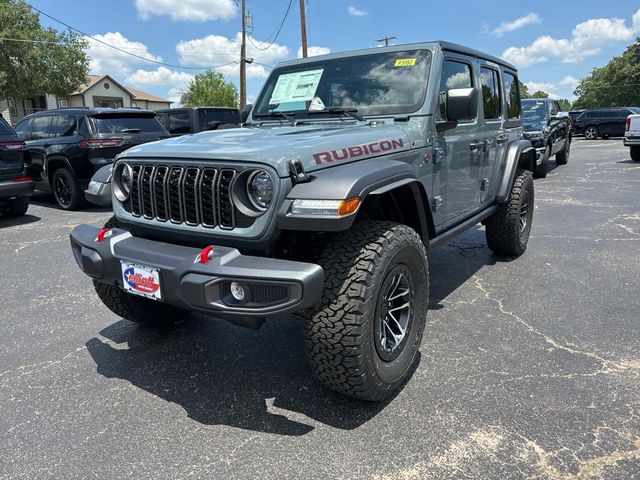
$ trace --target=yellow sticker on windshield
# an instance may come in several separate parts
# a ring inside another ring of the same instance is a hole
[[[403,59],[397,59],[395,62],[394,66],[396,67],[415,66],[416,62],[416,58],[407,58]]]

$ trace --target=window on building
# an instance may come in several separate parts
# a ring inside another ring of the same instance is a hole
[[[496,70],[484,67],[481,67],[480,71],[481,85],[482,91],[484,116],[486,120],[495,120],[501,118],[501,104],[499,84],[498,73]]]

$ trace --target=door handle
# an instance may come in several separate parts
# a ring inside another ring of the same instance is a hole
[[[499,134],[496,138],[496,143],[498,144],[502,144],[509,140],[507,139],[509,138],[507,134]]]
[[[473,152],[475,152],[481,149],[485,149],[487,144],[487,142],[486,141],[482,141],[480,142],[473,142],[469,144],[470,150]]]

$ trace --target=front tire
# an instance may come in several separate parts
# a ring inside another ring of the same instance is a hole
[[[640,162],[640,146],[631,146],[630,149],[630,155],[632,160],[636,162]]]
[[[584,135],[585,139],[590,140],[595,140],[597,139],[599,135],[599,131],[597,127],[593,126],[587,126],[584,131]]]
[[[498,210],[485,222],[487,243],[490,249],[499,255],[512,256],[519,256],[526,251],[532,223],[534,207],[534,185],[531,172],[524,170],[519,170],[516,175],[508,201],[498,206]]]
[[[57,204],[62,210],[76,210],[80,208],[84,205],[85,201],[84,195],[71,171],[66,168],[60,168],[54,172],[52,179],[52,191]]]
[[[307,321],[305,339],[307,355],[313,372],[325,386],[346,395],[367,401],[381,401],[392,395],[406,380],[415,361],[424,329],[429,300],[428,267],[425,248],[418,234],[409,227],[390,222],[367,221],[358,223],[350,230],[340,234],[328,243],[319,259],[325,273],[325,286],[321,304]]]
[[[16,217],[24,215],[27,211],[29,206],[29,196],[22,196],[11,200],[4,206],[0,207],[0,211],[4,216],[11,217]]]
[[[562,151],[557,153],[555,158],[556,160],[556,164],[559,165],[566,165],[568,162],[569,157],[570,153],[571,143],[571,136],[566,139],[565,145]]]
[[[537,178],[546,178],[549,168],[549,161],[551,153],[551,147],[547,146],[543,155],[543,157],[540,165],[536,165],[534,175]]]

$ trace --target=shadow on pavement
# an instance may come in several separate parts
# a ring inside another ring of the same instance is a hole
[[[361,402],[331,392],[314,379],[307,363],[304,351],[304,319],[292,315],[271,319],[258,331],[236,327],[222,320],[211,319],[201,315],[191,315],[178,325],[163,329],[138,326],[126,320],[121,320],[107,327],[87,343],[88,350],[97,366],[97,372],[105,377],[122,379],[158,397],[181,406],[194,421],[210,425],[222,424],[250,430],[287,435],[303,435],[313,430],[316,422],[347,430],[359,427],[378,414],[393,399],[381,404]],[[500,261],[486,246],[483,228],[477,227],[430,254],[431,294],[432,308],[442,308],[440,302],[477,272],[482,266]],[[419,356],[412,368],[412,376],[421,360]]]
[[[28,214],[18,217],[5,217],[0,214],[0,229],[5,228],[29,224],[37,222],[41,220],[41,217]]]
[[[53,194],[46,192],[39,191],[30,196],[30,203],[47,208],[52,208],[63,211],[58,205],[54,199]],[[77,211],[84,212],[108,212],[112,211],[112,206],[104,207],[100,206],[86,202],[84,206]]]

